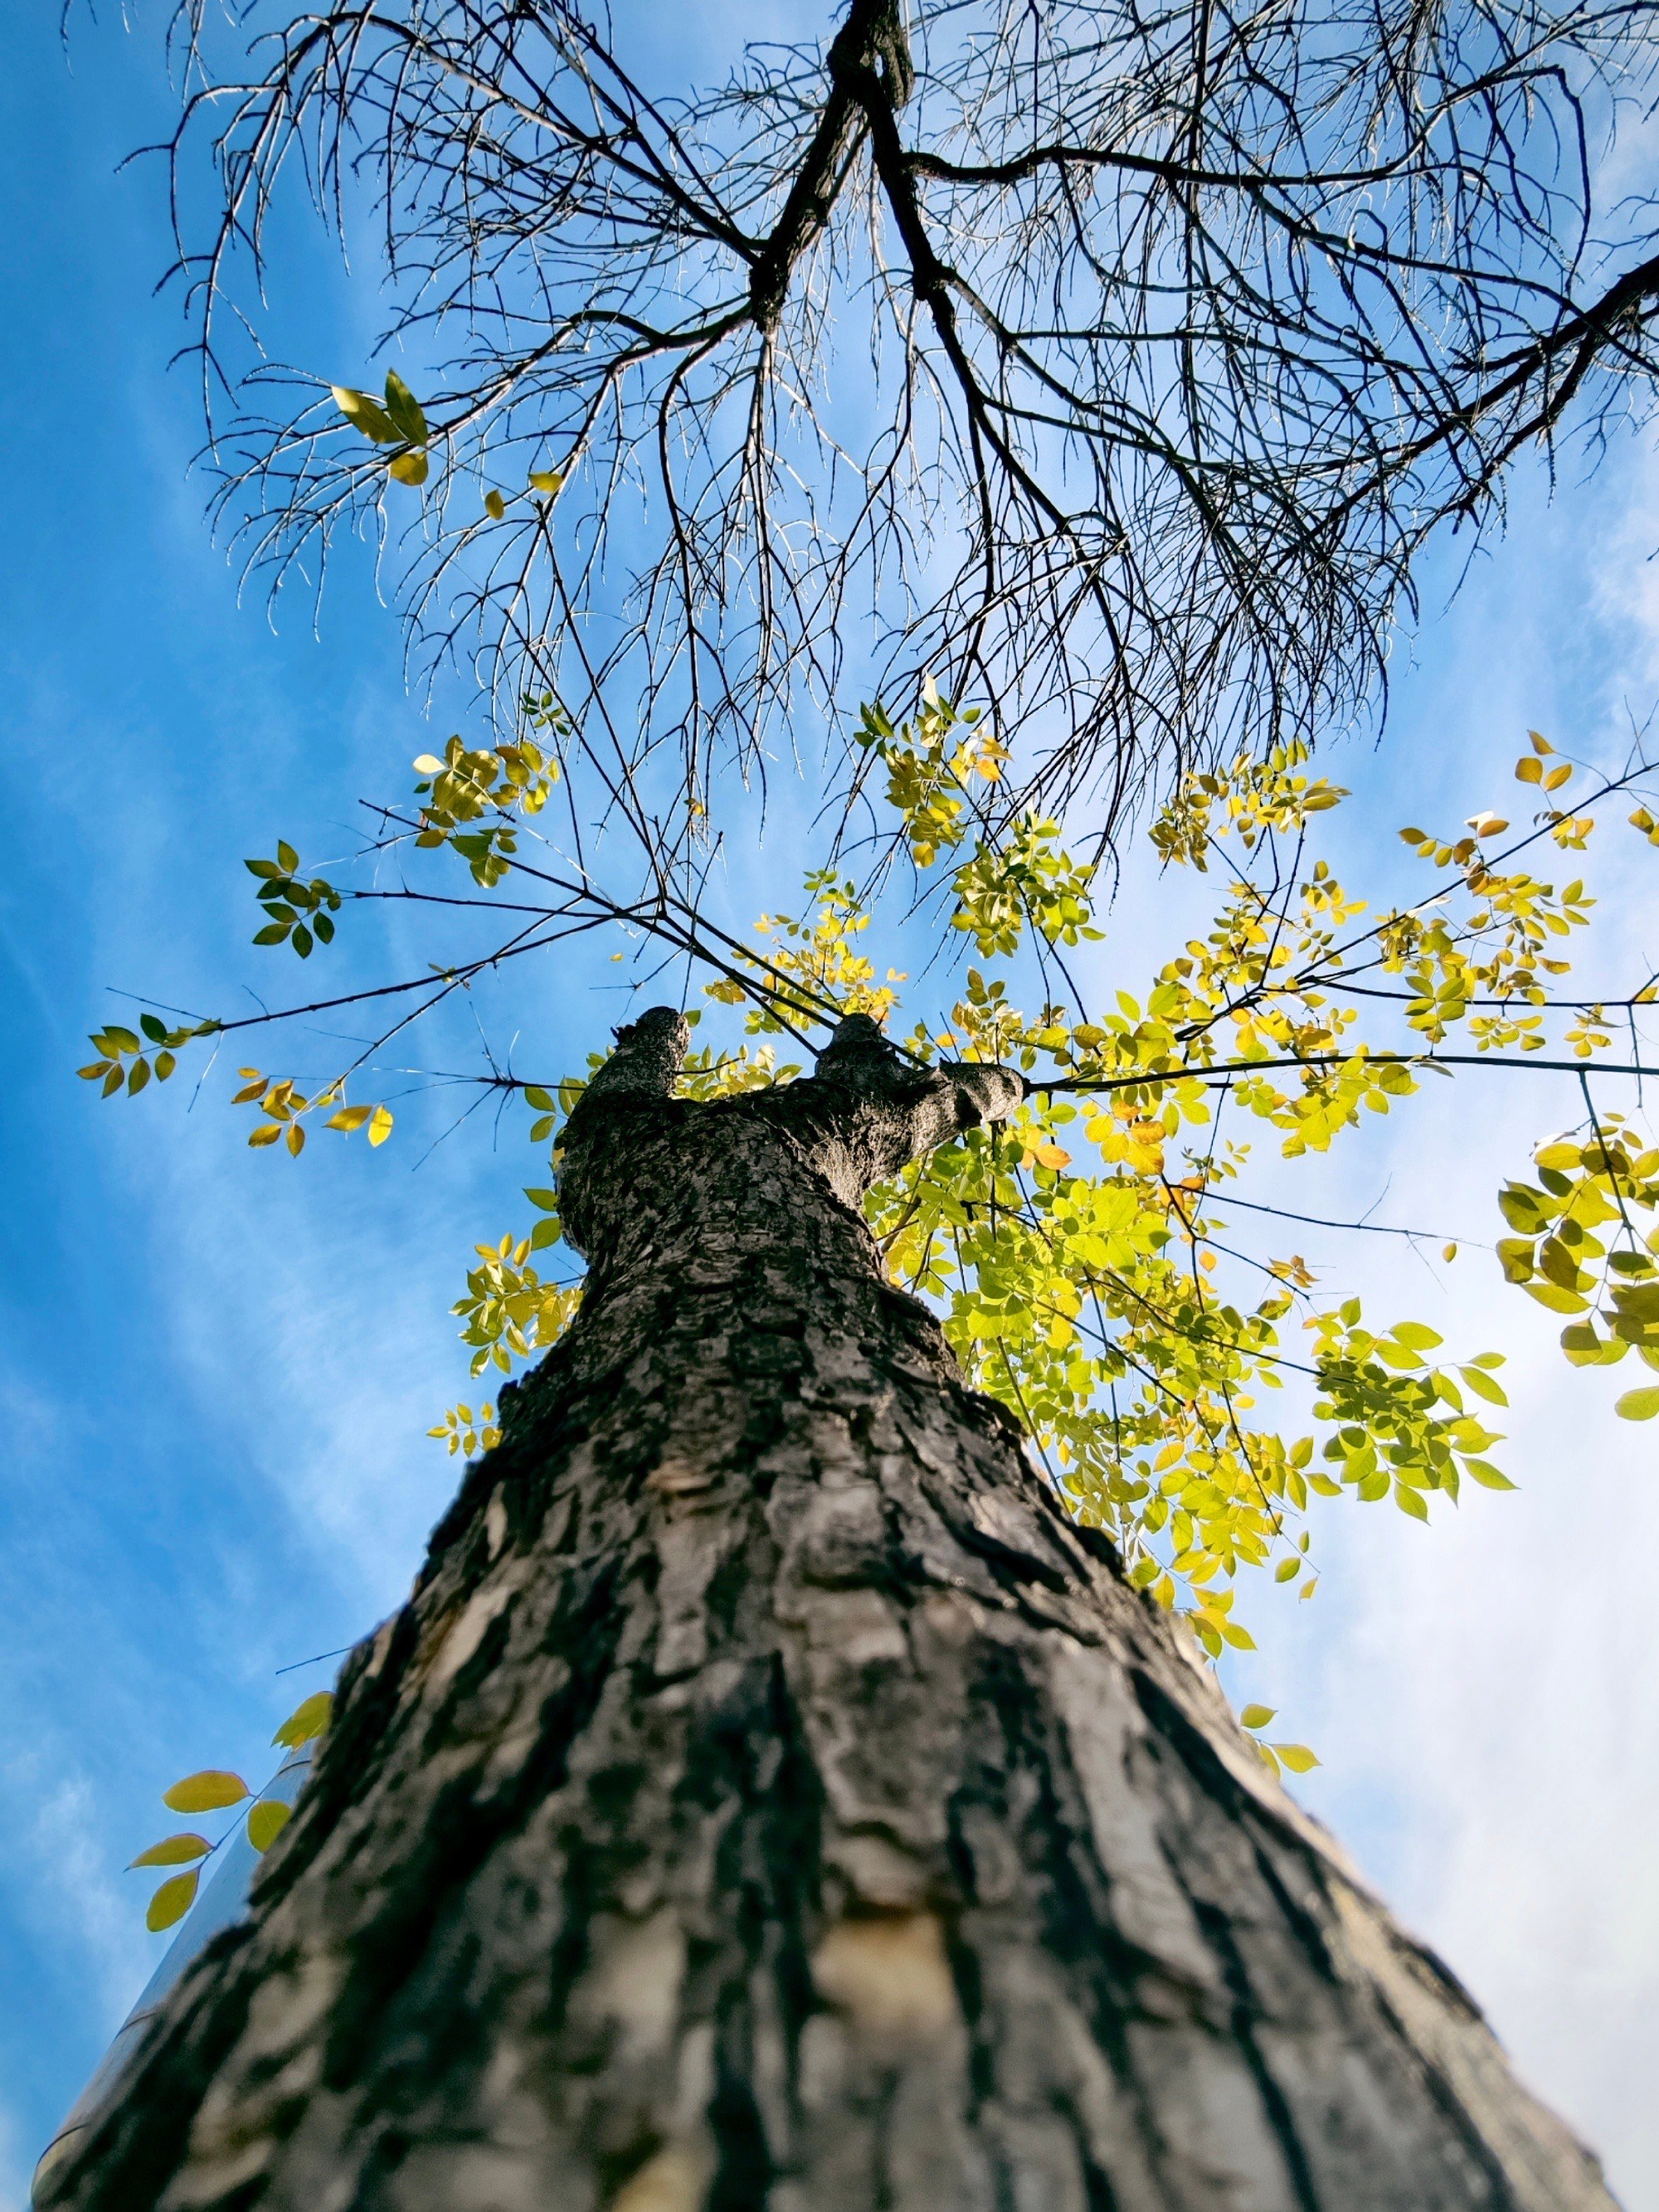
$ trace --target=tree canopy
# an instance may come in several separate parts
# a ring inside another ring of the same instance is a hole
[[[1501,514],[1505,468],[1531,442],[1597,444],[1650,406],[1659,277],[1648,198],[1608,184],[1613,134],[1659,58],[1652,11],[1637,6],[1128,7],[852,0],[823,43],[751,49],[718,86],[665,96],[604,20],[552,0],[501,10],[445,0],[297,10],[264,0],[246,42],[187,5],[173,27],[188,89],[173,158],[180,264],[212,428],[218,519],[277,590],[359,528],[396,568],[417,654],[458,653],[479,678],[477,726],[418,757],[412,793],[374,796],[357,852],[312,866],[286,838],[253,859],[259,945],[314,967],[362,902],[477,924],[477,950],[252,1018],[167,1009],[97,1031],[88,1079],[127,1096],[256,1030],[346,1004],[384,1015],[368,1043],[315,1079],[248,1045],[234,1093],[256,1149],[298,1156],[319,1127],[378,1146],[395,1133],[385,1049],[481,975],[617,927],[702,978],[711,1027],[683,1079],[703,1098],[780,1079],[823,1024],[872,1013],[921,1066],[947,1053],[1019,1067],[1029,1095],[1011,1123],[967,1133],[872,1196],[869,1218],[893,1280],[937,1303],[968,1375],[1018,1416],[1060,1493],[1212,1656],[1251,1641],[1233,1601],[1242,1568],[1314,1589],[1310,1501],[1346,1496],[1426,1520],[1467,1481],[1503,1488],[1495,1357],[1322,1293],[1288,1219],[1248,1191],[1250,1141],[1310,1156],[1456,1067],[1567,1069],[1584,1110],[1503,1189],[1504,1276],[1561,1318],[1569,1360],[1659,1367],[1659,1154],[1606,1099],[1601,1078],[1638,1071],[1650,975],[1589,1000],[1565,995],[1568,947],[1594,903],[1575,868],[1610,806],[1659,844],[1648,760],[1604,775],[1534,735],[1513,770],[1524,816],[1400,830],[1425,868],[1419,898],[1382,907],[1337,879],[1317,832],[1344,793],[1317,772],[1313,743],[1374,702],[1418,556],[1443,524],[1476,532]],[[484,1066],[471,1081],[529,1109],[532,1214],[477,1250],[458,1309],[479,1382],[537,1355],[570,1323],[581,1287],[559,1227],[558,1141],[584,1073]],[[354,247],[380,252],[393,368],[282,367],[259,287],[290,182]],[[746,780],[766,781],[791,730],[822,828],[800,896],[745,937],[719,926],[702,889]],[[1138,825],[1165,867],[1216,876],[1212,926],[1127,973],[1081,959]],[[884,921],[918,904],[936,923],[950,1018],[918,1019],[879,951]],[[496,1441],[495,1400],[454,1406],[433,1431],[470,1455]],[[1309,1420],[1273,1423],[1262,1393],[1305,1383]],[[216,216],[198,230],[203,143],[215,158]],[[1620,1411],[1659,1414],[1659,1387],[1638,1384]],[[799,732],[814,713],[830,727],[821,760]]]

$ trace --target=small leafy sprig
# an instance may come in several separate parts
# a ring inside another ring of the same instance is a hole
[[[201,1814],[247,1805],[246,1832],[253,1850],[263,1855],[276,1840],[291,1816],[291,1808],[282,1801],[254,1793],[239,1774],[228,1770],[206,1769],[183,1778],[163,1793],[163,1803],[174,1813]],[[203,1865],[234,1836],[242,1821],[239,1816],[216,1840],[193,1831],[174,1832],[146,1849],[131,1863],[130,1869],[180,1867],[189,1869],[165,1878],[151,1896],[146,1914],[146,1927],[160,1933],[181,1919],[196,1899]],[[333,1693],[323,1691],[306,1698],[283,1723],[272,1738],[272,1744],[294,1750],[324,1735],[332,1721]]]
[[[430,1437],[446,1442],[451,1456],[460,1451],[469,1459],[482,1451],[491,1451],[499,1444],[501,1434],[494,1401],[483,1401],[476,1411],[464,1401],[447,1410],[438,1425],[426,1431]]]
[[[392,1133],[395,1116],[384,1103],[346,1105],[339,1103],[342,1085],[337,1081],[309,1097],[299,1091],[295,1079],[269,1078],[256,1067],[246,1066],[239,1071],[245,1086],[233,1096],[232,1104],[256,1103],[264,1119],[249,1133],[248,1145],[257,1150],[283,1140],[290,1155],[297,1158],[307,1140],[301,1117],[333,1104],[337,1109],[327,1116],[325,1127],[348,1135],[366,1128],[369,1146],[380,1146]]]
[[[299,854],[294,847],[279,839],[274,860],[246,859],[243,865],[259,882],[256,894],[266,919],[252,940],[257,945],[274,945],[288,941],[301,959],[308,957],[315,942],[329,945],[336,931],[331,915],[339,910],[342,895],[329,881],[318,876],[308,882],[301,879]]]
[[[385,379],[383,403],[355,387],[330,386],[335,403],[348,421],[374,443],[399,447],[386,465],[391,480],[415,489],[425,483],[429,472],[428,427],[424,411],[404,380],[394,371],[389,369]]]
[[[222,1025],[216,1019],[172,1028],[148,1012],[138,1018],[142,1036],[120,1024],[110,1024],[89,1036],[98,1059],[76,1071],[82,1079],[101,1082],[105,1097],[123,1090],[135,1097],[145,1088],[153,1073],[157,1080],[166,1081],[175,1070],[177,1053],[191,1040],[216,1034]]]
[[[1276,1710],[1256,1702],[1245,1705],[1239,1716],[1242,1725],[1252,1733],[1253,1748],[1275,1774],[1284,1766],[1300,1775],[1322,1764],[1315,1753],[1305,1745],[1293,1742],[1268,1742],[1255,1733],[1267,1727],[1276,1717]]]
[[[518,845],[514,813],[533,817],[545,805],[562,774],[558,759],[528,737],[487,749],[467,747],[458,734],[448,739],[443,757],[422,754],[413,763],[424,780],[415,787],[423,801],[416,845],[425,848],[450,845],[466,861],[475,881],[485,889],[495,887],[508,872]],[[541,713],[551,726],[557,712],[550,696]],[[463,827],[478,822],[489,812],[498,817],[479,830]]]

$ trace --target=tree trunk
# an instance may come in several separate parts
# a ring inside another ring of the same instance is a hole
[[[867,1022],[845,1023],[811,1081],[708,1106],[669,1097],[684,1024],[660,1010],[627,1032],[568,1125],[562,1199],[591,1285],[570,1333],[508,1401],[501,1445],[471,1470],[405,1607],[350,1656],[315,1776],[255,1887],[251,1918],[217,1936],[179,1985],[86,2148],[48,2185],[47,2203],[96,2212],[1547,2212],[1612,2206],[1594,2160],[1516,2083],[1474,2006],[1443,1967],[1394,1925],[1330,1841],[1262,1768],[1181,1631],[1121,1581],[1110,1547],[1060,1509],[1002,1409],[964,1387],[931,1315],[887,1284],[857,1206],[869,1183],[957,1128],[1008,1112],[1020,1079],[984,1067],[906,1078]]]

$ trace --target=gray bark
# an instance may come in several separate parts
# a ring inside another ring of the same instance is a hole
[[[255,1888],[251,1918],[217,1938],[176,1990],[110,2111],[46,2201],[89,2212],[1607,2212],[1597,2165],[1517,2084],[1474,2005],[1445,1969],[1394,1924],[1333,1844],[1262,1768],[1181,1631],[1121,1582],[1110,1548],[1060,1510],[1002,1409],[964,1387],[932,1316],[886,1283],[857,1205],[871,1182],[956,1129],[1009,1111],[1020,1079],[984,1067],[906,1079],[866,1022],[846,1024],[811,1080],[711,1106],[669,1097],[684,1026],[660,1011],[623,1036],[569,1124],[562,1188],[569,1234],[592,1262],[589,1294],[571,1332],[509,1401],[501,1445],[471,1470],[405,1607],[349,1659],[316,1774]]]

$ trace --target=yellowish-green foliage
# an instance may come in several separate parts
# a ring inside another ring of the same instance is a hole
[[[150,1897],[145,1923],[154,1932],[162,1931],[181,1919],[196,1899],[203,1864],[234,1836],[245,1816],[250,1844],[263,1855],[287,1824],[291,1808],[280,1800],[257,1796],[238,1773],[210,1768],[183,1778],[163,1792],[163,1803],[173,1812],[189,1814],[246,1807],[215,1840],[194,1831],[176,1832],[140,1852],[131,1864],[132,1869],[182,1866],[189,1870],[165,1878]],[[272,1739],[273,1744],[295,1750],[325,1734],[333,1716],[333,1694],[325,1691],[308,1697],[282,1723]]]
[[[1540,850],[1583,851],[1600,804],[1634,782],[1625,775],[1569,804],[1576,769],[1535,733],[1513,771],[1529,821],[1480,811],[1450,836],[1401,831],[1426,872],[1419,898],[1378,911],[1312,848],[1314,827],[1346,797],[1292,746],[1186,779],[1149,830],[1163,865],[1215,880],[1210,922],[1090,1008],[1064,966],[1066,951],[1099,936],[1091,879],[1043,818],[992,816],[1008,755],[981,722],[926,686],[912,720],[866,707],[859,735],[924,891],[975,949],[944,1021],[902,1023],[903,974],[877,961],[864,887],[843,863],[808,873],[802,913],[763,916],[745,944],[681,921],[674,942],[713,969],[708,999],[746,1012],[743,1038],[689,1055],[683,1095],[717,1099],[794,1076],[773,1042],[852,1011],[874,1015],[918,1066],[945,1056],[1014,1065],[1029,1092],[1011,1121],[965,1133],[870,1196],[868,1221],[892,1279],[933,1304],[968,1376],[1014,1412],[1070,1509],[1117,1544],[1131,1581],[1183,1616],[1212,1656],[1252,1642],[1234,1607],[1239,1570],[1258,1568],[1312,1595],[1311,1501],[1349,1498],[1426,1521],[1468,1483],[1510,1488],[1493,1458],[1504,1398],[1492,1352],[1449,1350],[1421,1320],[1370,1317],[1358,1297],[1327,1295],[1283,1228],[1265,1244],[1248,1184],[1254,1146],[1293,1158],[1326,1152],[1370,1115],[1400,1111],[1431,1070],[1542,1065],[1578,1074],[1582,1118],[1537,1149],[1534,1180],[1504,1186],[1504,1275],[1565,1321],[1562,1347],[1574,1364],[1659,1364],[1659,1157],[1591,1091],[1620,1022],[1656,995],[1652,980],[1611,1004],[1561,998],[1569,942],[1587,927],[1593,903],[1578,878],[1556,884],[1522,863]],[[383,810],[386,849],[453,850],[482,893],[514,874],[518,913],[535,885],[570,886],[519,852],[557,781],[571,728],[550,694],[527,702],[519,743],[422,757],[413,810]],[[457,1306],[475,1377],[537,1357],[569,1326],[582,1295],[558,1222],[558,1133],[583,1081],[545,1088],[490,1077],[522,1091],[550,1170],[526,1190],[535,1224],[479,1245]],[[343,1103],[369,1052],[309,1094],[250,1066],[235,1099],[259,1109],[251,1144],[301,1151],[307,1115],[380,1145],[393,1127],[386,1106]],[[274,860],[254,860],[263,943],[309,952],[355,891],[301,872],[296,848],[279,842]],[[113,1096],[170,1073],[182,1047],[244,1023],[170,1028],[147,1012],[138,1032],[107,1027],[84,1074]],[[495,1404],[455,1406],[430,1432],[455,1453],[492,1449],[500,1436]],[[1626,1392],[1617,1410],[1633,1419],[1659,1415],[1659,1386]],[[1306,1747],[1263,1742],[1264,1755],[1301,1771]],[[1654,816],[1638,806],[1629,821],[1659,845]],[[465,976],[434,969],[434,1000]],[[385,422],[416,450],[388,398]]]
[[[1308,1508],[1316,1495],[1394,1505],[1419,1521],[1467,1482],[1510,1488],[1492,1456],[1504,1395],[1491,1352],[1451,1356],[1422,1321],[1369,1322],[1357,1297],[1322,1303],[1314,1274],[1297,1254],[1243,1252],[1230,1200],[1248,1170],[1251,1121],[1288,1158],[1327,1151],[1367,1114],[1395,1111],[1417,1091],[1425,1066],[1543,1048],[1550,981],[1568,971],[1556,947],[1589,921],[1582,883],[1555,886],[1493,851],[1510,823],[1487,812],[1449,842],[1403,832],[1435,873],[1420,903],[1376,915],[1305,849],[1310,823],[1345,797],[1289,750],[1188,781],[1151,830],[1164,860],[1206,872],[1233,850],[1236,865],[1209,931],[1173,951],[1146,983],[1085,1020],[1051,1000],[1029,1015],[1009,1002],[1006,982],[971,966],[946,1028],[915,1027],[903,1045],[920,1064],[943,1054],[1016,1064],[1033,1087],[1020,1114],[998,1129],[971,1131],[872,1195],[869,1218],[893,1279],[934,1302],[969,1376],[1017,1413],[1072,1509],[1119,1544],[1132,1580],[1184,1614],[1212,1654],[1252,1641],[1233,1609],[1238,1569],[1256,1566],[1313,1593]],[[1519,1236],[1501,1247],[1506,1273],[1554,1309],[1583,1316],[1600,1296],[1606,1336],[1582,1319],[1563,1338],[1570,1358],[1608,1361],[1633,1347],[1659,1367],[1659,1275],[1634,1218],[1659,1208],[1659,1152],[1640,1155],[1586,1103],[1587,1139],[1540,1152],[1540,1188],[1511,1184],[1502,1202]],[[808,914],[767,916],[708,996],[747,1006],[750,1035],[777,1031],[824,1000],[895,1023],[902,977],[863,950],[872,922],[850,876],[823,870],[807,878]],[[926,700],[914,725],[866,709],[864,737],[884,765],[908,849],[923,867],[965,842],[976,781],[994,780],[1000,757],[940,700]],[[989,909],[985,848],[951,878],[951,921],[984,942],[993,909],[1004,942],[1094,933],[1085,881],[1043,825],[1022,825]],[[769,1079],[746,1045],[711,1074],[704,1054],[687,1089],[710,1097]],[[1517,840],[1581,848],[1595,823],[1550,805]],[[1608,1042],[1598,1006],[1562,1015],[1565,1048],[1588,1060]],[[1516,775],[1553,796],[1573,773],[1536,737]],[[1290,1378],[1300,1380],[1310,1425],[1297,1435],[1263,1412]],[[1657,1391],[1620,1401],[1637,1417],[1659,1407]],[[1370,1034],[1379,1012],[1399,1025],[1388,1045]],[[1044,900],[1053,883],[1066,884],[1065,913]],[[1218,1136],[1215,1117],[1224,1106],[1237,1133]]]

